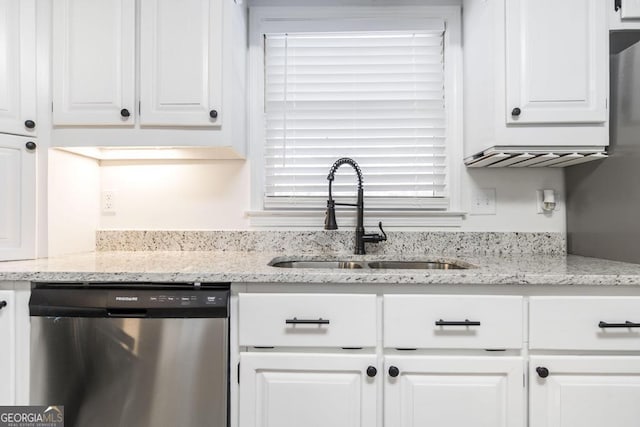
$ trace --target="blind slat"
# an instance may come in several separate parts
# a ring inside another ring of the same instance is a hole
[[[368,138],[376,136],[380,137],[384,136],[392,138],[403,137],[428,137],[433,135],[441,137],[445,137],[445,129],[436,127],[423,127],[413,129],[407,128],[387,129],[383,128],[375,129],[354,129],[335,130],[327,129],[322,131],[325,138],[345,138],[349,137]],[[316,137],[319,132],[312,130],[297,130],[291,132],[291,136],[296,138],[307,137]],[[266,138],[274,138],[281,137],[287,138],[282,131],[266,130]]]
[[[315,110],[320,110],[349,109],[364,111],[373,110],[384,110],[407,109],[414,105],[416,110],[423,109],[427,109],[437,111],[442,111],[442,100],[439,99],[435,100],[394,100],[394,102],[370,100],[363,102],[349,100],[335,101],[337,100],[290,101],[266,102],[266,114],[277,112],[289,111],[293,112]]]

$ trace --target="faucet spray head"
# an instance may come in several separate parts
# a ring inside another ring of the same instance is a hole
[[[325,219],[324,230],[334,230],[338,229],[335,213],[335,203],[333,199],[329,199],[327,202],[327,207]]]

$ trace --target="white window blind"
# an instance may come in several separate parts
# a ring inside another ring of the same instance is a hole
[[[317,206],[322,206],[327,195],[329,167],[340,157],[352,157],[363,170],[365,194],[368,206],[375,207],[376,198],[398,207],[432,206],[429,201],[447,196],[446,137],[446,120],[444,82],[443,25],[441,29],[419,32],[372,32],[272,34],[265,37],[265,208],[300,204],[313,199],[322,200]],[[332,187],[336,196],[354,196],[355,180],[352,170],[349,166],[342,166]]]

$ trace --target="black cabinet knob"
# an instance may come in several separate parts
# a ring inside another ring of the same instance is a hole
[[[549,375],[549,371],[547,368],[543,367],[537,367],[536,370],[540,378],[547,378]]]
[[[218,114],[217,110],[211,110],[209,113],[210,118],[214,119],[217,118]]]
[[[396,377],[399,375],[399,370],[398,368],[394,366],[390,366],[388,371],[389,375],[390,376],[395,378]]]
[[[0,301],[0,309],[1,309],[7,306],[7,302],[3,300],[4,301]]]
[[[511,113],[512,115],[512,116],[516,117],[520,116],[521,112],[521,109],[517,107],[513,109]]]
[[[35,142],[31,141],[30,141],[25,144],[26,149],[31,151],[36,149],[37,146]]]
[[[31,129],[35,128],[36,124],[33,120],[26,120],[24,123],[25,127],[29,129]]]
[[[377,373],[377,369],[373,366],[369,366],[366,372],[369,377],[375,377]]]
[[[122,109],[120,112],[120,113],[123,118],[127,118],[130,117],[130,113],[128,109]]]

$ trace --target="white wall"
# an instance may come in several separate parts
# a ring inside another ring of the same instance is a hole
[[[562,168],[521,168],[515,169],[505,168],[467,169],[463,171],[462,192],[463,203],[467,203],[465,211],[471,212],[470,205],[474,190],[480,188],[496,188],[496,215],[475,215],[471,213],[467,216],[462,229],[468,231],[491,231],[566,232],[566,221],[564,197],[564,181]],[[541,189],[552,189],[556,191],[557,209],[550,215],[541,214],[537,213],[536,191]]]
[[[248,161],[193,161],[189,162],[105,162],[100,169],[101,189],[116,191],[116,215],[100,215],[100,229],[179,229],[183,230],[240,229],[250,229],[249,222],[244,213],[250,209],[250,169]],[[468,209],[474,188],[495,188],[497,197],[496,215],[467,215],[462,228],[448,229],[454,231],[532,231],[565,232],[565,224],[562,171],[558,169],[485,169],[463,171],[463,189],[462,198],[463,208]],[[536,189],[551,188],[558,191],[559,210],[551,216],[536,214]]]
[[[100,169],[101,181],[101,189],[116,191],[116,211],[115,215],[101,214],[100,228],[105,229],[180,229],[184,230],[217,229],[246,229],[249,225],[244,213],[249,209],[249,199],[250,177],[247,162],[235,160],[185,161],[104,162]]]
[[[94,160],[59,150],[49,149],[48,192],[48,245],[49,257],[64,254],[91,251],[95,249],[95,232],[99,225],[99,203],[100,171],[98,163]]]

